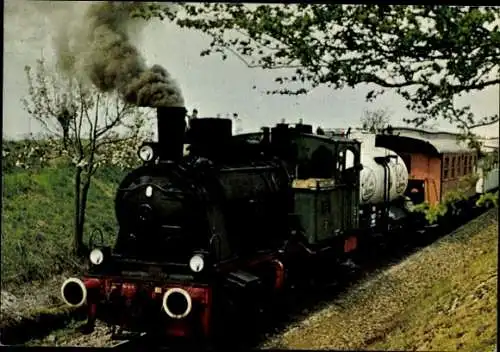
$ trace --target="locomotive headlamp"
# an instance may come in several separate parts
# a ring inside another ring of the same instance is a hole
[[[204,259],[202,255],[200,254],[195,254],[190,260],[189,265],[192,271],[195,272],[200,272],[203,270],[204,266]]]
[[[139,154],[140,159],[145,162],[151,161],[152,160],[154,156],[154,152],[152,147],[149,145],[143,145],[139,150],[138,154]]]
[[[92,264],[97,265],[101,264],[102,263],[104,259],[104,255],[102,251],[99,249],[95,249],[93,250],[92,250],[89,257]]]

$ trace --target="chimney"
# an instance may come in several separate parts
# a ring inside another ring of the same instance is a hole
[[[177,161],[181,159],[183,155],[184,142],[185,138],[186,121],[185,120],[187,110],[183,107],[157,107],[157,125],[158,131],[159,153],[160,160],[164,161],[168,160],[173,161]]]

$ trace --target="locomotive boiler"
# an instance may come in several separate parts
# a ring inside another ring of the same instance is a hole
[[[158,154],[158,159],[151,160],[142,167],[129,174],[120,185],[116,197],[116,214],[120,229],[116,251],[125,253],[129,256],[145,256],[156,259],[163,257],[175,258],[181,263],[189,259],[193,247],[209,252],[215,261],[227,259],[233,254],[240,255],[271,246],[283,236],[283,224],[287,214],[287,204],[288,174],[281,163],[231,142],[231,120],[226,119],[208,118],[192,120],[187,136],[190,152],[187,158],[182,158],[181,149],[185,140],[177,136],[184,134],[182,110],[175,116],[160,116],[164,111],[160,109],[158,118],[169,122],[161,126],[167,130],[161,138],[178,138],[178,145],[172,146],[159,143],[152,155]],[[176,149],[176,154],[165,154],[168,148]],[[155,243],[153,252],[150,246]],[[174,122],[177,117],[181,123]]]

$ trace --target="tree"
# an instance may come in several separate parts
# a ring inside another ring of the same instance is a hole
[[[389,124],[392,113],[386,108],[381,109],[371,110],[365,110],[362,118],[361,119],[362,126],[364,130],[368,130],[371,132],[376,132],[386,128]]]
[[[369,102],[390,88],[407,101],[407,108],[416,113],[416,118],[406,120],[418,126],[430,120],[446,119],[472,138],[472,128],[493,124],[499,120],[499,115],[475,117],[469,106],[457,107],[455,101],[459,96],[499,84],[500,34],[499,30],[500,10],[496,7],[474,7],[440,6],[307,4],[287,5],[258,5],[207,3],[202,5],[182,4],[175,11],[157,4],[135,15],[145,17],[167,17],[182,27],[194,29],[209,35],[212,39],[209,47],[200,52],[202,56],[217,53],[225,59],[232,54],[249,67],[280,71],[275,80],[281,87],[266,92],[270,94],[305,94],[316,87],[325,85],[337,89],[367,85],[374,88],[365,96]]]
[[[138,145],[145,137],[146,109],[140,110],[128,104],[124,104],[118,95],[106,94],[100,92],[73,77],[68,77],[48,70],[43,60],[38,60],[35,70],[27,65],[25,69],[29,87],[27,97],[22,99],[25,110],[44,127],[50,147],[47,154],[67,155],[74,166],[75,178],[74,228],[73,247],[76,254],[80,255],[86,252],[83,238],[87,197],[93,176],[99,167],[106,164],[123,164],[131,159],[131,148],[136,159],[135,152]]]

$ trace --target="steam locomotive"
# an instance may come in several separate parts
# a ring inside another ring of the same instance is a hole
[[[63,300],[70,306],[86,306],[88,313],[88,327],[92,328],[97,317],[110,325],[133,331],[160,331],[167,336],[190,336],[209,338],[217,334],[218,319],[234,312],[241,302],[263,302],[278,296],[289,283],[317,272],[317,265],[344,260],[355,252],[364,240],[378,233],[399,231],[403,233],[419,221],[409,209],[420,189],[410,185],[412,174],[408,162],[392,149],[379,146],[374,138],[362,141],[344,136],[312,134],[312,126],[304,124],[292,126],[282,123],[257,133],[232,135],[231,119],[201,118],[191,120],[187,130],[185,120],[186,110],[182,107],[157,108],[158,143],[146,143],[140,148],[139,155],[144,164],[126,176],[119,186],[114,206],[120,230],[114,248],[101,247],[91,250],[89,270],[83,278],[70,278],[63,283],[61,290]]]

